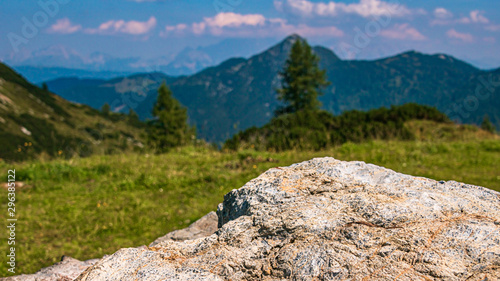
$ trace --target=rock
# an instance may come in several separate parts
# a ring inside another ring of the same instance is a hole
[[[20,275],[2,279],[0,277],[0,281],[4,280],[9,281],[58,281],[73,280],[79,276],[84,270],[98,261],[100,259],[94,259],[82,262],[67,256],[63,256],[60,262],[52,266],[43,269],[34,274],[28,275]],[[209,213],[192,224],[187,228],[173,231],[155,240],[150,246],[154,246],[166,240],[181,241],[190,240],[205,237],[211,235],[217,230],[218,220],[217,214],[214,211]],[[148,249],[144,246],[137,248],[137,250]]]
[[[227,194],[217,210],[219,228],[215,234],[194,240],[179,241],[167,240],[150,247],[123,249],[102,259],[83,273],[77,280],[460,280],[500,280],[500,193],[481,187],[451,181],[442,183],[433,180],[400,174],[390,170],[361,162],[344,162],[329,158],[320,158],[283,168],[271,169],[242,187]]]
[[[214,233],[218,228],[218,218],[216,212],[211,212],[206,215],[195,222],[188,227],[184,229],[178,230],[173,231],[157,239],[149,245],[151,247],[155,246],[164,241],[170,240],[179,241],[191,240],[200,238],[208,236]]]
[[[82,272],[90,266],[96,263],[99,259],[94,259],[85,261],[81,261],[67,256],[63,256],[60,262],[53,265],[49,267],[42,269],[34,274],[26,275],[21,275],[4,278],[0,278],[0,280],[7,281],[69,281],[73,280],[79,276]]]

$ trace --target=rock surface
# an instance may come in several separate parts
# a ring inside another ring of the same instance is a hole
[[[200,238],[208,236],[212,234],[217,231],[218,227],[218,218],[216,212],[211,212],[206,215],[190,225],[190,226],[184,229],[176,230],[169,233],[164,236],[160,237],[150,244],[150,247],[155,246],[162,242],[170,240],[179,241],[191,240]]]
[[[320,158],[283,168],[271,169],[242,187],[227,194],[217,210],[219,227],[216,233],[207,237],[181,242],[168,240],[150,247],[123,249],[102,259],[83,273],[77,280],[464,280],[500,280],[500,193],[481,187],[455,182],[442,182],[400,174],[390,170],[361,162],[344,162],[329,158]]]
[[[42,269],[34,274],[26,275],[22,275],[14,276],[6,278],[0,278],[0,280],[7,281],[69,281],[73,280],[79,276],[84,270],[96,263],[100,259],[94,259],[85,261],[81,261],[67,256],[63,256],[61,261],[49,267]]]
[[[83,262],[67,256],[63,256],[62,261],[49,267],[43,269],[33,274],[27,274],[9,277],[7,278],[0,278],[0,281],[60,281],[73,280],[79,276],[82,272],[95,263],[100,259],[94,259]],[[190,240],[208,236],[214,233],[218,228],[218,218],[216,212],[210,212],[210,213],[201,218],[185,229],[177,230],[171,232],[155,240],[150,246],[154,246],[164,241],[172,240],[175,241],[179,241]],[[145,247],[140,247],[137,249],[142,249]]]

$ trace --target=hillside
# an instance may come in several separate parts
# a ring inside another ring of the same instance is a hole
[[[110,104],[114,110],[121,108],[123,112],[128,112],[128,108],[134,108],[142,118],[151,117],[151,112],[153,105],[156,100],[157,91],[162,82],[169,84],[176,80],[175,79],[162,73],[154,72],[156,73],[137,74],[129,76],[125,78],[117,78],[108,80],[94,79],[82,79],[74,77],[62,78],[47,82],[49,90],[60,95],[67,100],[88,105],[94,108],[99,109],[106,103]],[[142,107],[149,105],[146,111]]]
[[[487,113],[495,125],[500,129],[500,103],[499,92],[496,87],[500,78],[500,70],[490,71],[483,71],[455,58],[442,54],[428,55],[412,51],[388,58],[372,61],[341,60],[329,49],[315,46],[314,51],[321,57],[320,66],[327,70],[328,79],[333,83],[321,98],[323,109],[335,114],[348,110],[368,110],[384,106],[399,105],[411,102],[433,106],[449,115],[451,119],[465,123],[479,124]],[[281,85],[278,73],[282,68],[294,41],[301,37],[294,35],[267,50],[248,59],[234,58],[190,76],[176,78],[165,76],[161,80],[168,83],[177,99],[187,107],[191,122],[196,125],[200,137],[211,141],[222,142],[238,132],[253,126],[262,126],[270,120],[278,104],[275,89]],[[93,81],[84,80],[65,88],[59,85],[68,83],[67,79],[48,81],[49,88],[63,97],[78,102],[84,102],[97,108],[101,106],[105,99],[109,104],[116,99],[117,95],[142,91],[147,97],[137,104],[136,110],[142,119],[150,117],[151,109],[156,97],[156,89],[161,82],[147,77],[152,74],[144,74],[131,77],[111,80],[103,80],[96,86]],[[138,89],[133,87],[145,79],[153,81],[148,87]],[[476,88],[486,81],[488,91],[476,93]],[[127,89],[117,90],[118,85],[131,84]],[[120,109],[123,104],[115,106]]]
[[[112,153],[116,151],[138,149],[143,146],[142,141],[142,129],[132,126],[123,115],[113,114],[109,116],[104,116],[98,111],[86,105],[73,104],[56,95],[31,84],[4,64],[0,64],[0,121],[2,125],[0,129],[1,144],[0,153],[0,158],[7,161],[19,161],[29,159],[39,155],[45,155],[49,157],[70,157],[75,155],[86,156],[95,153]]]

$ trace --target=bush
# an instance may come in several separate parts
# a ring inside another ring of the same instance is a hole
[[[273,119],[267,124],[261,128],[253,127],[239,133],[225,143],[224,148],[232,150],[252,148],[259,150],[281,151],[294,149],[303,150],[320,150],[330,146],[338,145],[348,142],[356,143],[376,139],[389,140],[387,139],[411,140],[416,138],[404,123],[411,120],[428,120],[438,122],[450,122],[447,116],[432,107],[415,104],[407,104],[400,106],[394,106],[389,109],[385,108],[376,109],[365,112],[354,110],[346,112],[338,116],[334,116],[325,111],[304,110],[293,113],[282,115]]]
[[[496,131],[494,126],[489,119],[489,117],[487,116],[485,116],[481,124],[481,129],[482,129],[491,133],[495,133],[495,131]]]

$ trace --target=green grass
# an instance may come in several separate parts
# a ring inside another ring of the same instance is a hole
[[[347,143],[339,147],[317,152],[292,151],[277,153],[246,151],[226,153],[199,147],[180,148],[164,155],[127,154],[78,158],[67,160],[35,161],[16,164],[0,163],[1,171],[6,177],[8,169],[16,169],[17,179],[28,185],[17,192],[17,273],[31,273],[57,262],[63,254],[82,260],[100,257],[114,252],[120,248],[146,245],[170,231],[184,227],[210,211],[215,210],[227,192],[242,185],[271,167],[288,165],[315,157],[331,156],[343,160],[360,160],[384,166],[399,172],[442,180],[455,180],[500,190],[500,140],[483,140],[479,141],[437,142],[422,142],[378,141],[360,144]],[[8,245],[3,238],[0,247],[0,272],[7,272],[6,255]],[[1,204],[0,218],[6,225],[7,200],[6,191],[2,189],[4,195]]]

